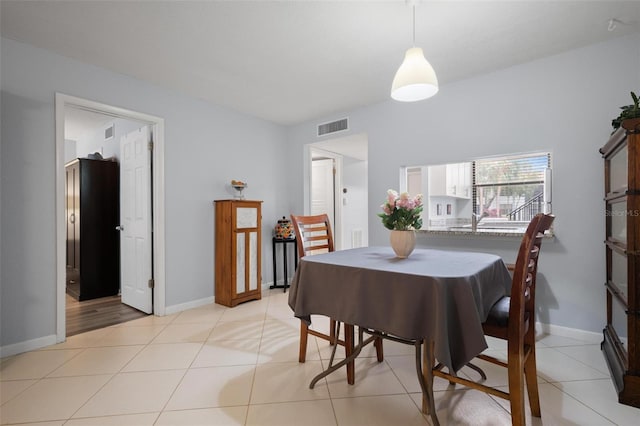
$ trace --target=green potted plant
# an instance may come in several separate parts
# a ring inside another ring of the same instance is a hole
[[[634,92],[631,92],[631,94],[634,104],[620,107],[622,111],[618,117],[612,120],[612,124],[614,131],[618,129],[621,125],[623,121],[629,119],[640,118],[640,110],[639,99]]]

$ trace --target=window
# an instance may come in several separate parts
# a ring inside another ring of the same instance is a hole
[[[515,155],[477,160],[473,161],[473,211],[483,218],[490,218],[511,221],[522,221],[529,222],[535,214],[547,211],[546,201],[551,198],[545,182],[549,179],[551,162],[550,153],[533,154]]]
[[[425,208],[423,212],[423,229],[442,231],[469,231],[488,232],[489,230],[511,232],[523,232],[531,218],[539,212],[551,212],[551,155],[548,151],[477,159],[465,162],[425,166],[404,167],[400,188],[412,194],[423,193],[425,200]]]

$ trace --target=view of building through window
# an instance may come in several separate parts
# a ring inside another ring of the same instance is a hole
[[[548,151],[538,153],[516,154],[477,159],[465,162],[425,166],[407,167],[403,169],[404,182],[399,187],[411,194],[423,193],[425,201],[425,208],[423,212],[423,229],[462,231],[494,228],[522,230],[536,213],[551,211],[551,155]]]
[[[501,218],[513,221],[530,221],[535,214],[545,211],[545,179],[550,168],[550,153],[521,155],[477,160],[473,161],[473,210],[482,217]]]

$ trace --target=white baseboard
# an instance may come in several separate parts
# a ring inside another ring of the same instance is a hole
[[[165,307],[165,314],[163,315],[168,315],[184,311],[190,309],[199,307],[207,305],[215,302],[215,297],[208,297],[206,298],[200,299],[176,305],[169,306]],[[261,286],[261,291],[264,292],[269,289],[272,283],[270,282],[263,282]]]
[[[8,357],[13,355],[38,349],[55,344],[57,343],[55,334],[47,336],[34,339],[0,347],[0,358]]]
[[[595,343],[600,343],[603,339],[603,334],[589,331],[571,328],[556,325],[537,322],[536,325],[536,330],[545,334],[549,334],[557,336],[570,338],[583,341]]]
[[[269,282],[265,283],[263,282],[261,286],[263,294],[266,290],[267,291],[272,289],[270,288],[273,284],[273,282]],[[284,280],[278,280],[276,285],[281,286],[285,285],[284,284]],[[291,279],[288,280],[288,284],[290,287],[291,283]],[[282,290],[281,287],[280,290]]]
[[[200,299],[180,304],[176,305],[168,306],[165,309],[165,315],[168,315],[184,311],[190,309],[214,303],[214,297],[209,297]]]

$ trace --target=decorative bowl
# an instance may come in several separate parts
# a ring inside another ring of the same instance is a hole
[[[234,180],[231,181],[231,185],[237,192],[237,196],[236,194],[235,198],[240,199],[244,199],[242,192],[248,185],[245,182]]]

